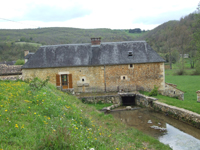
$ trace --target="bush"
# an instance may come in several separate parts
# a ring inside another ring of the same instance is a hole
[[[16,65],[24,65],[25,63],[25,61],[20,59],[18,59],[15,64]]]
[[[157,96],[158,94],[158,90],[159,86],[158,88],[155,84],[154,86],[154,88],[149,94],[149,96]]]
[[[200,63],[199,61],[196,65],[195,70],[192,75],[200,75]]]

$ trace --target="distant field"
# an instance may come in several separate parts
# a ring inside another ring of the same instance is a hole
[[[191,76],[185,75],[187,76],[166,76],[165,79],[167,83],[170,83],[177,84],[177,88],[185,92],[184,97],[185,95],[185,100],[191,101],[195,101],[196,103],[197,98],[196,91],[199,90],[200,90],[200,76]]]
[[[175,71],[176,72],[177,68],[175,65],[172,67],[176,69],[169,70],[165,70],[165,82],[170,83],[176,84],[178,89],[182,90],[184,93],[184,101],[181,101],[177,99],[159,95],[155,97],[158,98],[160,102],[164,102],[164,103],[182,108],[195,112],[200,114],[200,103],[197,103],[197,96],[196,91],[200,90],[200,75],[193,76],[191,75],[174,75]],[[186,74],[190,74],[195,71],[193,70],[195,69],[186,69]],[[148,92],[144,92],[144,94],[148,94]]]
[[[42,44],[35,43],[27,42],[17,42],[14,44],[21,44],[19,45],[29,44],[36,47],[38,46],[42,46]]]

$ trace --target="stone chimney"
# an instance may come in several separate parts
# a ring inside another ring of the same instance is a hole
[[[28,50],[24,50],[24,57],[28,55],[29,53],[29,51]],[[29,59],[25,59],[25,64],[28,60]]]
[[[91,45],[100,45],[101,43],[101,37],[97,38],[91,38]]]
[[[29,51],[28,50],[24,50],[24,57],[29,54]]]

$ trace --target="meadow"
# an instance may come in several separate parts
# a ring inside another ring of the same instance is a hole
[[[128,127],[117,120],[116,121],[112,115],[106,115],[103,113],[98,111],[95,107],[84,104],[74,96],[57,90],[54,85],[48,84],[40,89],[34,88],[28,83],[19,80],[17,81],[0,81],[0,150],[15,149],[15,150],[22,149],[44,149],[48,150],[57,149],[55,150],[63,149],[78,150],[82,149],[89,150],[93,149],[98,150],[141,149],[170,149],[168,146],[161,143],[157,140],[144,134],[136,129]]]

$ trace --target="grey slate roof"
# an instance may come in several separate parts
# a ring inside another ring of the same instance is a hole
[[[34,54],[33,52],[29,52],[24,58],[25,59],[30,59],[28,58],[32,57],[33,53]]]
[[[41,46],[38,50],[29,60],[21,69],[30,68],[40,68],[59,67],[82,66],[93,66],[104,65],[127,64],[144,63],[157,62],[164,62],[165,60],[160,57],[145,41],[127,41],[125,42],[110,42],[102,43],[98,46],[89,44],[90,43],[82,44],[71,44],[59,45]],[[133,52],[133,56],[128,56],[129,51]]]

